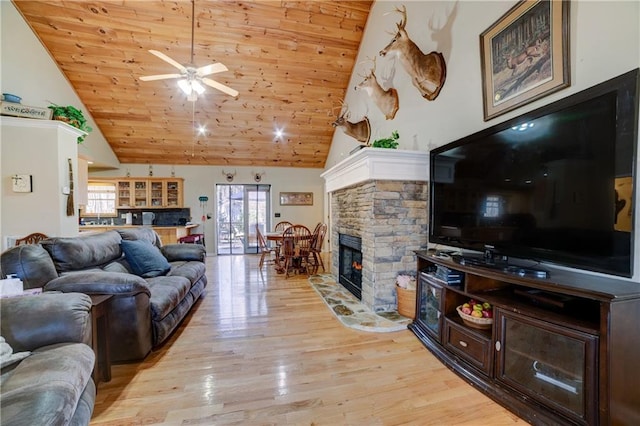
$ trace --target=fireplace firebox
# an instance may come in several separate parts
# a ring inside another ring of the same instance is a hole
[[[360,237],[343,234],[339,234],[339,283],[352,293],[358,300],[362,300],[362,243]]]

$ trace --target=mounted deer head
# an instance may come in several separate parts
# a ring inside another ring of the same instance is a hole
[[[235,169],[233,173],[229,172],[224,172],[226,171],[222,170],[222,174],[228,182],[232,182],[237,172],[236,173]]]
[[[340,113],[332,123],[332,127],[341,127],[345,134],[352,137],[368,146],[371,134],[371,127],[368,119],[365,115],[362,120],[356,123],[349,122],[348,119],[350,115],[347,105],[344,103]]]
[[[402,14],[402,18],[400,22],[396,24],[397,30],[393,38],[388,45],[379,52],[380,56],[385,56],[388,54],[397,56],[407,73],[412,77],[412,81],[414,85],[420,92],[423,97],[429,100],[434,100],[439,94],[444,84],[446,77],[446,66],[444,58],[441,53],[433,51],[428,54],[423,54],[419,47],[410,39],[405,29],[407,19],[406,8],[404,5],[402,10],[397,8],[394,10]]]
[[[261,182],[263,175],[265,175],[266,172],[263,171],[262,173],[254,172],[253,171],[251,172],[253,177],[254,181],[258,183]]]
[[[385,116],[387,120],[394,118],[399,108],[399,102],[397,90],[394,88],[389,88],[388,90],[384,90],[378,82],[375,74],[376,62],[375,57],[372,59],[373,63],[373,67],[367,75],[363,76],[364,80],[355,86],[354,90],[364,90]]]

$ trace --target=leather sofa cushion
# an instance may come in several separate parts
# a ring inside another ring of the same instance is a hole
[[[77,343],[65,343],[42,347],[35,351],[14,368],[2,375],[1,385],[2,395],[0,410],[2,414],[2,424],[29,425],[69,425],[81,398],[88,385],[94,389],[91,377],[95,358],[92,350],[88,345]]]
[[[115,231],[108,231],[100,233],[85,235],[81,234],[76,237],[55,237],[44,240],[40,243],[50,255],[58,272],[65,272],[90,268],[104,265],[121,257],[122,253],[120,246],[121,238],[119,233]]]
[[[174,309],[183,299],[191,287],[191,283],[187,278],[175,276],[171,277],[162,276],[147,279],[151,294],[150,300],[152,321],[160,321]]]
[[[14,274],[22,280],[24,289],[37,288],[44,287],[45,284],[58,276],[55,266],[48,253],[41,245],[32,244],[14,247],[2,253],[0,270],[2,271],[2,276],[5,277],[9,274]]]
[[[205,264],[201,262],[191,261],[185,262],[171,262],[171,270],[166,274],[170,277],[177,276],[188,278],[192,286],[194,284],[205,274],[206,268]]]
[[[145,240],[158,247],[162,246],[161,240],[157,234],[152,228],[148,227],[141,227],[137,228],[128,228],[116,230],[118,231],[122,239],[131,241],[136,240]]]

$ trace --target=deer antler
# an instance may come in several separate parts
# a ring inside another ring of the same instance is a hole
[[[402,10],[397,7],[395,7],[395,11],[402,14],[402,18],[400,23],[397,24],[399,30],[400,29],[404,29],[407,21],[406,7],[403,4],[402,6]]]

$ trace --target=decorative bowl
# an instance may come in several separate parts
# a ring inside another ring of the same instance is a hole
[[[491,329],[493,322],[493,318],[482,318],[474,317],[470,315],[466,314],[461,311],[462,306],[458,306],[456,309],[459,315],[465,324],[470,327],[480,329]]]
[[[7,102],[16,103],[20,103],[21,101],[21,97],[8,93],[3,93],[3,100]]]

